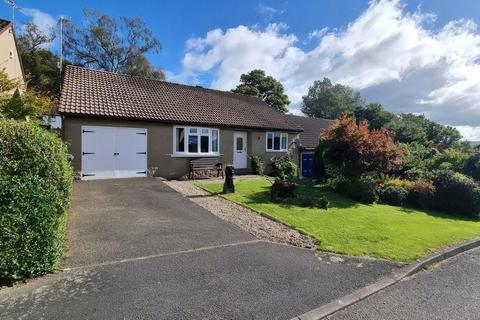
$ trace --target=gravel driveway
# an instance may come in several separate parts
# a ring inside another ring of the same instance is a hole
[[[314,248],[316,240],[284,225],[263,216],[249,209],[214,195],[196,186],[194,181],[166,181],[165,183],[170,187],[215,215],[220,218],[236,226],[260,239],[307,248]]]

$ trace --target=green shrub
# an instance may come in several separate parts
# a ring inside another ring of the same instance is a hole
[[[263,175],[264,171],[264,160],[262,156],[257,155],[251,157],[251,163],[252,169],[254,174],[261,175]]]
[[[429,175],[435,188],[434,207],[439,210],[458,215],[478,216],[480,211],[480,189],[472,179],[465,176],[457,174],[449,170],[436,170]]]
[[[350,198],[360,202],[369,204],[374,203],[378,200],[377,185],[377,181],[372,177],[367,175],[363,175],[358,178],[351,178],[350,182],[347,187],[345,195]]]
[[[479,181],[480,179],[480,152],[477,151],[469,156],[465,163],[463,170],[463,172],[467,174],[477,181]]]
[[[281,201],[285,201],[290,199],[293,198],[295,190],[296,189],[298,185],[295,183],[290,181],[278,179],[277,177],[271,187],[271,201],[274,202]]]
[[[320,142],[315,149],[313,159],[312,167],[312,171],[313,177],[314,177],[320,182],[325,182],[326,178],[327,175],[325,162],[323,158],[324,148],[323,144]]]
[[[324,209],[328,209],[330,202],[329,204],[328,198],[324,196],[316,197],[309,196],[305,196],[298,199],[298,201],[299,205],[303,207],[315,208]]]
[[[59,263],[63,252],[66,217],[66,212],[70,204],[72,180],[72,171],[67,159],[67,148],[56,135],[41,128],[31,123],[8,120],[0,120],[0,282],[7,283],[27,277],[31,277],[43,274],[53,270]]]
[[[434,200],[435,194],[435,188],[432,182],[428,180],[418,180],[409,185],[408,193],[406,201],[410,206],[422,209],[428,209],[433,207]]]
[[[345,194],[349,188],[350,183],[352,178],[341,175],[337,175],[329,178],[326,183],[326,186],[335,191],[342,194]]]
[[[423,170],[412,168],[413,169],[406,170],[402,175],[403,178],[412,181],[416,181],[421,179],[424,178],[425,174]]]
[[[458,149],[451,148],[445,150],[441,153],[434,157],[430,161],[429,168],[432,170],[436,169],[440,169],[458,171],[463,170],[468,157],[468,154]]]
[[[407,198],[408,192],[406,189],[399,186],[387,185],[383,185],[383,186],[379,188],[378,195],[379,193],[379,199],[383,202],[390,205],[398,206],[402,206]]]
[[[288,155],[283,156],[279,157],[273,159],[271,163],[272,171],[273,175],[278,178],[282,180],[290,180],[296,177],[297,173],[297,166],[291,159]]]
[[[415,182],[414,181],[397,178],[393,177],[395,178],[389,178],[385,180],[382,184],[384,187],[389,186],[400,187],[406,190],[408,190],[413,186]]]
[[[378,201],[377,184],[377,180],[375,177],[365,174],[358,177],[351,177],[339,175],[329,178],[327,182],[326,186],[337,192],[346,196],[352,199],[360,202],[369,204]]]

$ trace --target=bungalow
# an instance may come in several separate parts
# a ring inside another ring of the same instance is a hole
[[[288,121],[302,128],[303,130],[299,135],[297,142],[296,155],[295,157],[299,166],[299,172],[301,177],[312,177],[313,161],[314,150],[318,143],[321,132],[325,129],[332,125],[336,121],[332,120],[319,118],[311,118],[302,116],[290,115],[286,115]]]
[[[258,98],[239,94],[137,77],[122,75],[72,66],[68,66],[65,71],[59,106],[59,112],[63,119],[62,136],[69,146],[69,151],[74,157],[72,164],[84,179],[95,179],[125,177],[140,177],[149,174],[170,178],[182,177],[188,173],[190,161],[195,158],[215,157],[225,164],[233,164],[239,173],[248,173],[251,169],[249,156],[260,155],[268,162],[272,157],[283,155],[295,148],[302,128]]]

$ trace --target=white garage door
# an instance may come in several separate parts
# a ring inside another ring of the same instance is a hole
[[[97,126],[82,126],[82,177],[86,180],[115,178],[138,177],[146,176],[147,172],[147,129],[141,128],[107,127]]]

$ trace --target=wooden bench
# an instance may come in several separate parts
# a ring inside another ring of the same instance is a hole
[[[224,176],[223,165],[219,160],[219,158],[212,157],[208,157],[206,158],[201,158],[193,160],[190,161],[190,166],[189,179],[195,179],[195,171],[206,170],[216,170],[217,172],[217,178],[221,174],[223,179]]]

